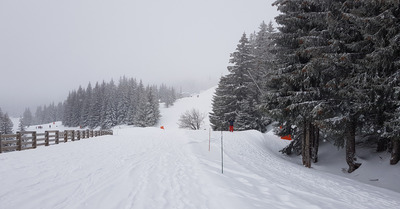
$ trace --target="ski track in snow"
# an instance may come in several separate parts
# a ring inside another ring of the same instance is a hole
[[[309,169],[288,162],[271,152],[265,152],[263,143],[274,137],[265,137],[256,131],[228,133],[224,131],[224,174],[221,174],[220,147],[219,132],[213,132],[210,153],[208,149],[208,131],[161,130],[156,128],[134,128],[120,130],[117,135],[89,139],[36,150],[8,153],[0,156],[2,178],[0,196],[1,208],[395,208],[400,206],[400,195],[395,192],[316,172],[309,172]],[[244,137],[251,134],[250,141]]]
[[[24,151],[0,154],[0,209],[14,209],[41,208],[45,209],[78,208],[117,209],[194,208],[204,209],[213,208],[247,208],[305,208],[309,209],[320,208],[400,208],[400,193],[369,185],[314,169],[309,169],[287,160],[284,155],[277,152],[277,147],[283,147],[287,142],[281,140],[270,132],[264,135],[256,131],[234,132],[222,132],[224,144],[224,174],[221,173],[221,132],[211,132],[211,148],[209,152],[209,130],[192,131],[177,129],[176,125],[177,117],[173,120],[171,115],[178,114],[170,109],[163,113],[169,117],[161,121],[167,129],[147,128],[115,127],[113,136],[105,136]],[[191,103],[189,98],[174,107],[182,111]],[[211,96],[192,99],[199,105],[201,99],[209,103]]]

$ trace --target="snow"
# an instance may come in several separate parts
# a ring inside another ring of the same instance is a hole
[[[198,94],[194,94],[189,97],[186,97],[178,100],[173,106],[166,109],[164,105],[160,105],[161,116],[162,116],[160,120],[159,125],[171,129],[178,129],[179,125],[177,124],[179,118],[183,113],[192,109],[200,110],[199,112],[206,115],[202,128],[210,128],[209,115],[208,115],[212,108],[211,100],[216,88],[216,86],[205,91]]]
[[[0,209],[35,208],[166,208],[338,208],[400,208],[400,200],[399,165],[389,166],[388,154],[372,153],[367,149],[361,149],[358,156],[363,165],[352,174],[343,173],[341,168],[346,168],[346,164],[341,150],[332,149],[328,142],[322,144],[320,150],[320,163],[314,164],[311,169],[302,166],[299,157],[289,157],[277,152],[289,142],[280,139],[271,132],[264,134],[255,131],[231,132],[210,132],[208,118],[202,130],[195,131],[179,129],[177,123],[179,116],[187,110],[194,108],[207,114],[211,109],[211,99],[215,88],[196,95],[178,100],[171,108],[161,108],[162,118],[157,127],[137,128],[126,126],[115,127],[113,136],[105,136],[18,152],[13,152],[0,154]],[[224,144],[224,174],[221,173],[221,133]],[[56,128],[65,128],[58,124]],[[161,124],[165,130],[160,129]]]

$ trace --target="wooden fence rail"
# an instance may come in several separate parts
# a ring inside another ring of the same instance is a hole
[[[58,144],[60,143],[60,139],[65,143],[69,141],[74,141],[94,137],[106,135],[113,135],[113,130],[70,130],[60,131],[56,130],[54,131],[46,131],[43,133],[38,133],[35,131],[30,131],[18,132],[15,134],[0,134],[0,153],[6,152],[26,150],[29,149],[34,149],[40,146],[48,146]]]

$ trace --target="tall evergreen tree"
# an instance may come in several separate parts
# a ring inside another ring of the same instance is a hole
[[[90,109],[89,124],[88,124],[90,128],[95,128],[100,126],[101,115],[101,111],[103,100],[103,93],[102,86],[104,85],[100,85],[96,82],[95,86],[93,89],[92,101],[91,101],[90,105]]]
[[[244,130],[255,129],[264,132],[271,120],[269,118],[260,107],[263,102],[260,96],[264,92],[261,88],[265,78],[270,70],[272,61],[274,56],[271,52],[272,44],[271,36],[274,32],[271,22],[268,26],[263,22],[260,26],[260,32],[252,34],[249,41],[244,33],[241,38],[235,52],[231,54],[230,62],[232,65],[228,67],[230,74],[221,78],[215,94],[213,98],[213,110],[210,114],[210,121],[214,130],[221,129],[226,129],[228,119],[237,120],[236,126],[238,130]]]
[[[235,117],[236,103],[236,97],[232,93],[234,88],[234,84],[230,83],[230,78],[229,80],[230,75],[225,76],[221,77],[215,93],[212,100],[212,111],[209,115],[209,119],[213,130],[228,130],[228,120]]]
[[[0,134],[3,134],[1,127],[3,123],[4,119],[4,115],[0,107]]]
[[[91,83],[89,83],[86,89],[84,98],[83,99],[82,109],[80,114],[81,118],[80,117],[81,124],[79,124],[83,127],[86,127],[90,125],[90,110],[92,99],[92,88]]]
[[[63,120],[64,108],[64,104],[61,102],[59,102],[56,109],[58,110],[56,110],[57,114],[56,113],[57,117],[56,121],[61,121]]]
[[[158,121],[160,117],[159,109],[159,105],[153,89],[151,87],[147,87],[146,90],[146,102],[143,108],[139,108],[143,110],[142,115],[139,116],[140,120],[138,120],[138,122],[139,126],[143,127],[154,126]]]
[[[128,117],[130,102],[131,102],[129,96],[129,85],[128,80],[125,76],[120,79],[117,92],[116,91],[118,100],[117,105],[117,111],[116,115],[118,124],[125,124],[128,119]]]
[[[245,117],[255,114],[256,110],[257,100],[259,92],[255,79],[252,76],[251,71],[255,71],[255,57],[253,53],[253,47],[249,42],[245,34],[243,34],[238,44],[235,52],[231,54],[230,62],[232,65],[228,67],[230,74],[222,78],[221,79],[216,94],[213,99],[213,112],[210,116],[210,121],[214,129],[225,128],[226,125],[222,125],[230,119],[236,120],[239,114],[241,122],[237,123],[237,128],[240,130],[245,130],[252,129],[261,130],[260,124],[254,121],[254,117]],[[244,122],[246,121],[253,121],[250,123]],[[225,107],[217,107],[222,105]]]
[[[108,129],[118,124],[117,111],[117,105],[118,103],[116,91],[117,90],[115,85],[113,81],[111,79],[111,82],[106,85],[102,109],[101,128],[104,129]]]
[[[137,103],[137,108],[136,113],[133,124],[136,126],[141,127],[146,127],[146,120],[147,112],[146,107],[147,101],[145,89],[143,85],[142,81],[140,81],[137,90],[137,95],[136,99]]]
[[[316,120],[320,119],[323,107],[329,97],[322,89],[323,87],[330,78],[324,71],[326,64],[320,54],[325,51],[328,44],[326,33],[327,25],[324,19],[326,15],[326,8],[322,1],[307,0],[301,1],[294,0],[290,1],[279,0],[274,3],[282,13],[276,19],[277,23],[281,25],[280,32],[274,36],[276,47],[276,63],[268,81],[267,108],[272,116],[284,126],[285,134],[290,131],[294,140],[291,144],[295,143],[302,146],[302,152],[303,164],[307,167],[311,167],[311,161],[314,155],[314,163],[316,160],[316,153],[312,154],[312,150],[317,150],[315,141],[320,140],[314,136],[319,136],[319,131],[316,127]],[[298,129],[293,131],[293,124]]]
[[[24,123],[24,121],[22,117],[19,119],[19,124],[18,125],[19,131],[23,132],[24,131],[27,129],[25,128],[26,126]]]
[[[38,124],[43,124],[44,122],[44,115],[42,106],[38,106],[40,107],[37,107],[35,114],[35,123]]]
[[[127,116],[125,123],[129,125],[131,125],[135,124],[135,117],[137,113],[138,107],[138,99],[137,101],[139,91],[138,90],[138,85],[136,80],[132,78],[130,80],[129,78],[128,90],[128,94],[129,100]]]
[[[0,129],[0,133],[5,134],[12,134],[13,130],[13,124],[11,120],[8,115],[8,113],[5,113],[4,115],[0,115],[1,119]],[[1,111],[0,113],[1,114]]]
[[[24,111],[22,119],[23,119],[23,124],[29,127],[29,126],[33,124],[33,117],[31,112],[29,108],[26,108]]]

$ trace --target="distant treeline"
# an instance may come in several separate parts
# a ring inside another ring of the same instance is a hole
[[[86,89],[80,87],[76,90],[71,91],[65,101],[57,104],[51,103],[52,104],[37,107],[36,111],[33,115],[28,107],[23,114],[21,122],[24,126],[49,123],[56,121],[62,121],[64,126],[75,127],[83,127],[94,128],[99,127],[103,129],[107,129],[117,125],[125,124],[143,127],[156,125],[160,117],[159,108],[159,103],[163,103],[167,107],[172,105],[178,97],[174,87],[167,87],[164,83],[159,87],[155,85],[149,85],[145,86],[141,81],[137,82],[137,79],[122,77],[116,85],[112,79],[110,82],[95,83],[94,87],[89,83]]]

